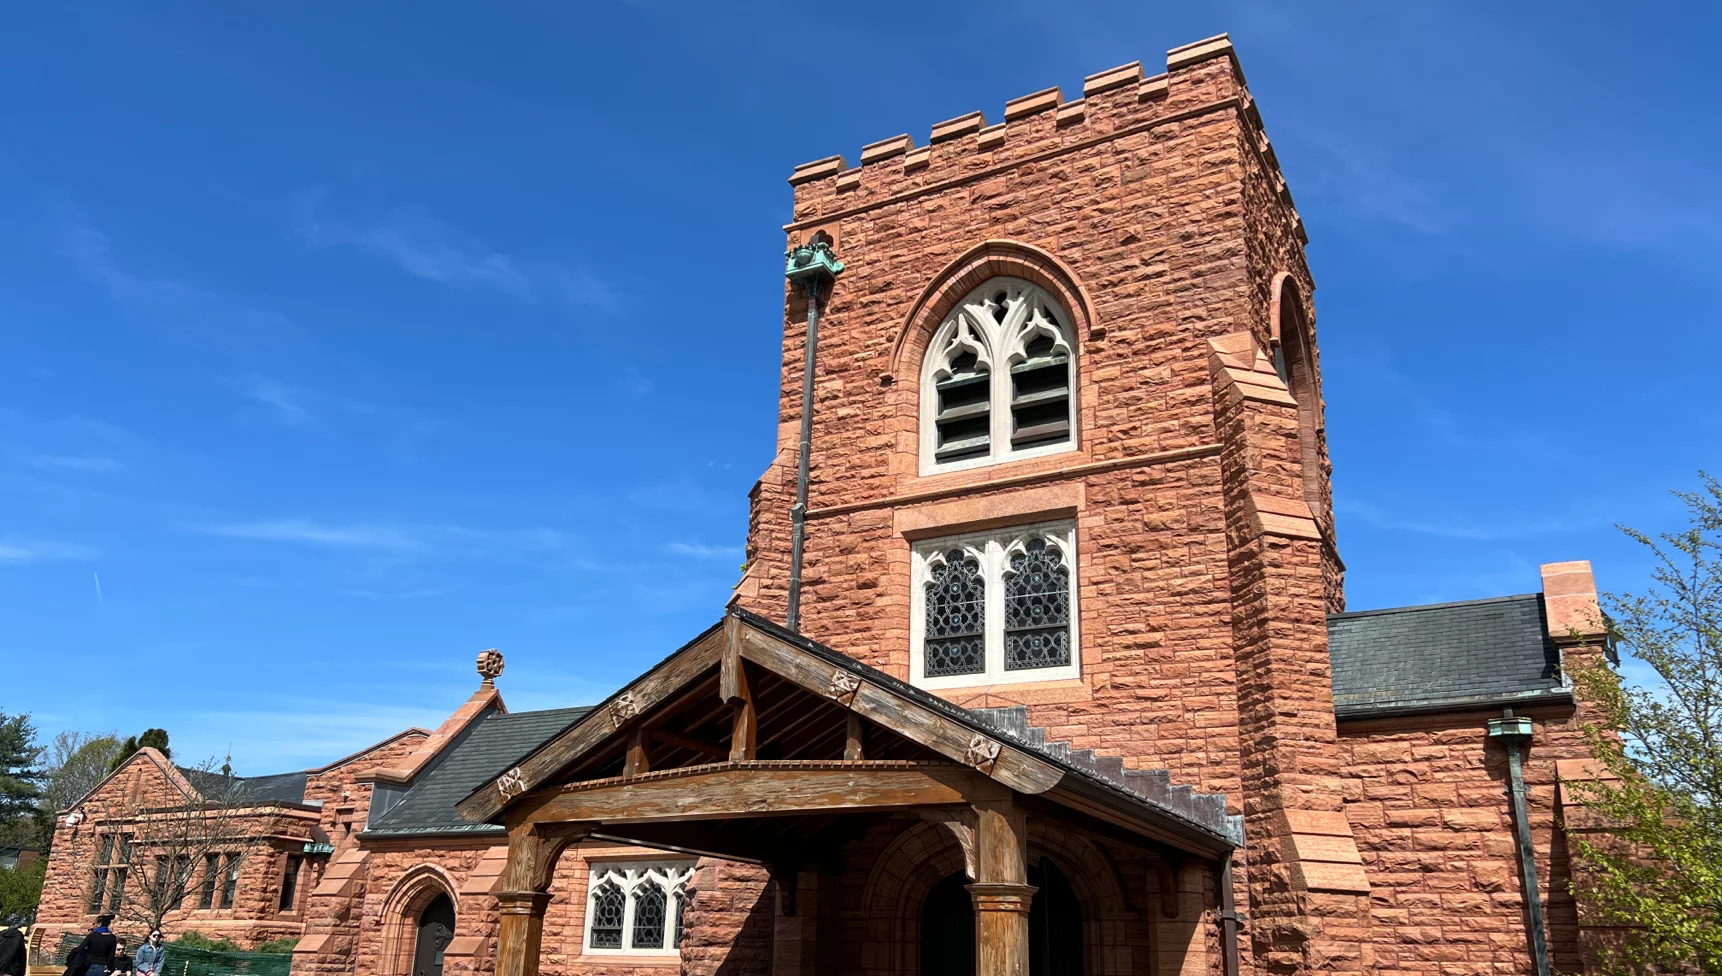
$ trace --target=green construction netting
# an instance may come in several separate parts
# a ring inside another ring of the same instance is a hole
[[[192,948],[168,941],[162,976],[288,976],[292,958],[291,953],[235,952],[212,951]],[[63,966],[65,958],[82,940],[82,935],[68,934],[62,938],[55,961]]]

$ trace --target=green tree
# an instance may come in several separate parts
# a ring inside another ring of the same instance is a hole
[[[41,897],[47,863],[44,857],[28,863],[0,869],[0,926],[28,924],[32,921]]]
[[[1623,926],[1621,940],[1603,949],[1607,973],[1679,972],[1695,966],[1704,974],[1722,974],[1722,707],[1722,482],[1701,472],[1701,491],[1677,494],[1688,508],[1687,528],[1653,537],[1633,529],[1622,529],[1654,556],[1652,582],[1645,594],[1610,596],[1606,603],[1617,642],[1661,679],[1653,686],[1628,685],[1604,664],[1581,670],[1576,678],[1603,718],[1587,730],[1593,754],[1612,776],[1578,787],[1584,805],[1610,827],[1605,833],[1573,835],[1581,870],[1575,873],[1574,892],[1599,921]]]
[[[152,747],[158,750],[167,758],[172,759],[168,733],[162,729],[148,729],[140,736],[128,736],[122,744],[119,752],[111,761],[108,772],[114,772],[141,748]]]
[[[36,743],[36,732],[27,714],[9,716],[0,711],[0,843],[34,843],[39,841],[36,813],[43,773],[39,766],[43,751]]]

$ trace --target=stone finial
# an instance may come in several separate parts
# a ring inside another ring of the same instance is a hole
[[[493,648],[482,651],[477,657],[476,665],[477,671],[482,678],[482,687],[493,687],[494,679],[504,672],[504,659],[499,650]]]

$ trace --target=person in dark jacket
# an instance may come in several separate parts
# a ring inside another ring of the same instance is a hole
[[[0,932],[0,976],[25,976],[27,949],[24,933],[14,925]]]
[[[117,940],[108,927],[114,919],[111,913],[97,916],[97,924],[68,957],[68,965],[64,976],[106,976],[113,968]]]
[[[127,950],[127,944],[125,938],[117,938],[113,965],[108,976],[131,976],[133,969],[133,959]]]

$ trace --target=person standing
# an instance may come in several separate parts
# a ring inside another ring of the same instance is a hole
[[[106,976],[113,969],[117,940],[108,927],[115,917],[109,913],[97,916],[97,924],[68,957],[68,966],[63,976]]]
[[[158,929],[150,932],[149,936],[136,952],[133,960],[135,976],[159,976],[164,966],[165,958],[165,948],[163,944],[163,933]]]
[[[27,948],[24,932],[15,926],[9,926],[0,932],[0,976],[25,976]]]

